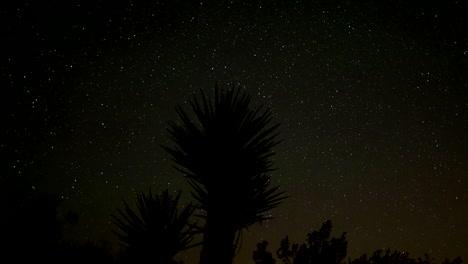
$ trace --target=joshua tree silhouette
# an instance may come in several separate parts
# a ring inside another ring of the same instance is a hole
[[[278,124],[270,127],[271,113],[269,109],[264,110],[260,107],[254,109],[250,107],[251,96],[236,89],[221,92],[216,84],[214,91],[214,98],[208,98],[201,90],[201,100],[196,96],[190,101],[196,120],[189,117],[182,107],[178,106],[177,111],[182,123],[170,122],[168,130],[176,148],[163,146],[178,166],[177,169],[184,174],[192,188],[192,195],[199,204],[198,207],[205,212],[201,216],[206,221],[202,230],[204,234],[203,248],[201,252],[200,263],[232,263],[238,241],[242,230],[257,222],[271,218],[264,214],[274,208],[284,199],[283,194],[277,187],[270,187],[270,178],[269,173],[273,170],[271,158],[274,154],[271,149],[280,142],[276,141]]]

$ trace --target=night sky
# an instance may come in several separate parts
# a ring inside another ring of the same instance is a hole
[[[16,6],[1,7],[2,53],[1,57],[2,149],[2,175],[14,175],[38,191],[60,194],[64,198],[59,213],[72,209],[80,215],[78,226],[65,232],[67,237],[82,240],[89,238],[116,241],[111,217],[122,205],[121,200],[135,201],[135,194],[148,189],[182,191],[183,204],[190,202],[189,186],[160,145],[171,145],[166,127],[169,120],[177,120],[176,105],[181,104],[187,110],[193,93],[203,89],[210,94],[217,82],[221,88],[240,87],[253,96],[253,105],[265,105],[272,109],[275,122],[281,123],[280,136],[282,143],[275,148],[273,185],[279,185],[290,197],[270,214],[276,219],[254,226],[244,233],[242,247],[235,263],[253,263],[251,256],[257,242],[267,239],[272,253],[279,247],[280,239],[288,235],[292,242],[305,242],[306,235],[327,219],[332,220],[334,236],[348,231],[348,256],[353,258],[385,247],[409,252],[412,257],[422,256],[426,252],[437,259],[460,256],[468,261],[468,109],[467,65],[468,49],[467,9],[465,1],[442,1],[438,4],[409,5],[404,1],[318,1],[127,1],[32,1],[17,1]],[[185,263],[198,263],[197,250],[182,253]]]

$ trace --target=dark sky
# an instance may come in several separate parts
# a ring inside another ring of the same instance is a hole
[[[2,41],[1,71],[2,129],[2,175],[15,175],[39,191],[58,193],[64,197],[61,212],[72,208],[80,214],[79,226],[67,233],[69,237],[114,240],[110,215],[123,206],[120,199],[135,200],[134,194],[148,189],[182,191],[184,203],[191,202],[188,185],[160,146],[171,144],[165,128],[168,121],[177,119],[175,105],[185,104],[198,89],[212,90],[217,81],[221,88],[241,87],[252,95],[254,105],[264,104],[273,110],[276,122],[281,123],[280,136],[284,141],[276,148],[275,165],[279,169],[272,174],[272,181],[291,197],[270,213],[275,219],[256,226],[246,233],[236,263],[249,263],[256,243],[263,239],[270,241],[270,250],[275,251],[286,234],[294,242],[305,242],[307,232],[319,228],[323,221],[331,218],[335,237],[348,232],[348,256],[355,257],[384,247],[407,251],[414,257],[427,253],[437,258],[462,256],[467,261],[468,235],[468,112],[466,3],[462,1],[443,1],[439,4],[412,5],[402,1],[305,1],[152,1],[18,1],[17,6],[1,7]]]

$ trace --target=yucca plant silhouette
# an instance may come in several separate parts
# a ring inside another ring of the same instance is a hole
[[[112,215],[115,225],[119,228],[121,232],[113,231],[127,249],[128,257],[131,262],[154,260],[158,263],[171,263],[174,256],[180,251],[189,248],[194,234],[194,226],[188,222],[195,208],[190,205],[184,208],[180,214],[178,212],[178,206],[180,195],[180,191],[175,197],[169,194],[167,189],[157,195],[153,196],[150,188],[148,195],[141,193],[137,195],[136,212],[124,201],[124,211],[118,209],[119,216]]]
[[[270,109],[262,110],[262,106],[255,109],[250,107],[251,96],[237,89],[220,91],[216,85],[214,91],[214,100],[207,98],[201,90],[201,100],[195,94],[190,103],[196,119],[190,118],[181,106],[177,106],[177,112],[182,122],[169,122],[168,131],[176,147],[163,146],[177,164],[176,168],[184,174],[192,188],[192,195],[198,203],[199,209],[206,213],[198,215],[206,220],[203,229],[203,246],[200,257],[200,263],[232,263],[237,245],[236,233],[239,239],[242,230],[257,222],[272,218],[265,214],[277,206],[284,199],[283,194],[277,187],[270,187],[270,178],[269,173],[273,170],[271,158],[274,154],[271,149],[278,144],[276,130],[279,125],[269,126],[272,117]]]

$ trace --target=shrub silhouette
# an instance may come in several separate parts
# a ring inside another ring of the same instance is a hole
[[[401,252],[396,250],[392,252],[390,249],[386,249],[385,252],[382,250],[377,250],[368,258],[367,254],[363,254],[358,258],[354,260],[349,260],[347,264],[434,264],[436,263],[433,258],[432,260],[426,253],[424,259],[420,258],[415,259],[410,257],[408,252]],[[441,264],[461,264],[462,262],[461,256],[451,260],[445,259]]]
[[[288,237],[287,237],[281,241],[280,247],[277,251],[277,255],[284,263],[305,264],[311,263],[334,264],[340,264],[346,258],[347,250],[347,246],[346,233],[343,233],[340,238],[330,238],[332,226],[331,221],[329,220],[323,223],[319,231],[315,231],[307,235],[308,237],[307,242],[301,245],[295,244],[289,249],[290,245]]]
[[[343,264],[346,257],[348,244],[345,231],[340,238],[330,238],[332,226],[331,221],[327,220],[322,225],[320,230],[308,234],[307,242],[299,246],[299,244],[290,244],[288,236],[281,240],[280,246],[276,252],[279,259],[285,264]],[[424,259],[418,258],[416,259],[410,258],[408,252],[392,251],[388,248],[385,252],[377,249],[369,259],[366,253],[353,260],[348,259],[347,264],[435,264],[437,263],[426,254]],[[256,264],[275,263],[271,253],[267,251],[268,241],[263,241],[257,244],[257,249],[253,253],[253,259]],[[461,264],[462,260],[460,256],[452,260],[445,259],[441,264]]]
[[[262,241],[261,243],[257,243],[257,250],[254,251],[252,257],[255,263],[258,264],[275,264],[276,262],[271,253],[266,250],[268,243],[267,241]]]
[[[121,232],[113,231],[123,243],[123,245],[127,250],[127,257],[130,262],[155,260],[158,263],[172,263],[172,258],[180,251],[188,248],[194,234],[193,231],[194,227],[188,223],[194,209],[191,205],[184,208],[180,214],[178,212],[178,205],[180,196],[180,192],[174,197],[166,190],[155,196],[153,196],[150,188],[148,195],[141,193],[137,196],[137,200],[136,204],[138,212],[134,212],[127,203],[123,200],[125,211],[118,210],[120,217],[112,215],[118,228],[120,228]]]
[[[214,98],[207,98],[201,90],[201,100],[195,96],[190,102],[196,119],[190,118],[180,105],[176,108],[182,123],[170,122],[168,130],[172,140],[176,144],[175,148],[163,146],[178,166],[177,169],[184,174],[192,188],[192,195],[198,203],[198,207],[206,213],[200,216],[206,221],[203,227],[203,246],[200,256],[200,263],[232,263],[237,245],[234,241],[237,233],[238,240],[242,230],[257,222],[271,218],[264,214],[274,208],[281,202],[283,192],[278,191],[278,187],[270,187],[270,177],[268,173],[273,170],[270,158],[274,154],[271,149],[280,142],[275,140],[277,125],[270,126],[271,114],[269,109],[262,111],[262,107],[250,108],[251,97],[237,89],[220,92],[216,84],[214,92]]]

